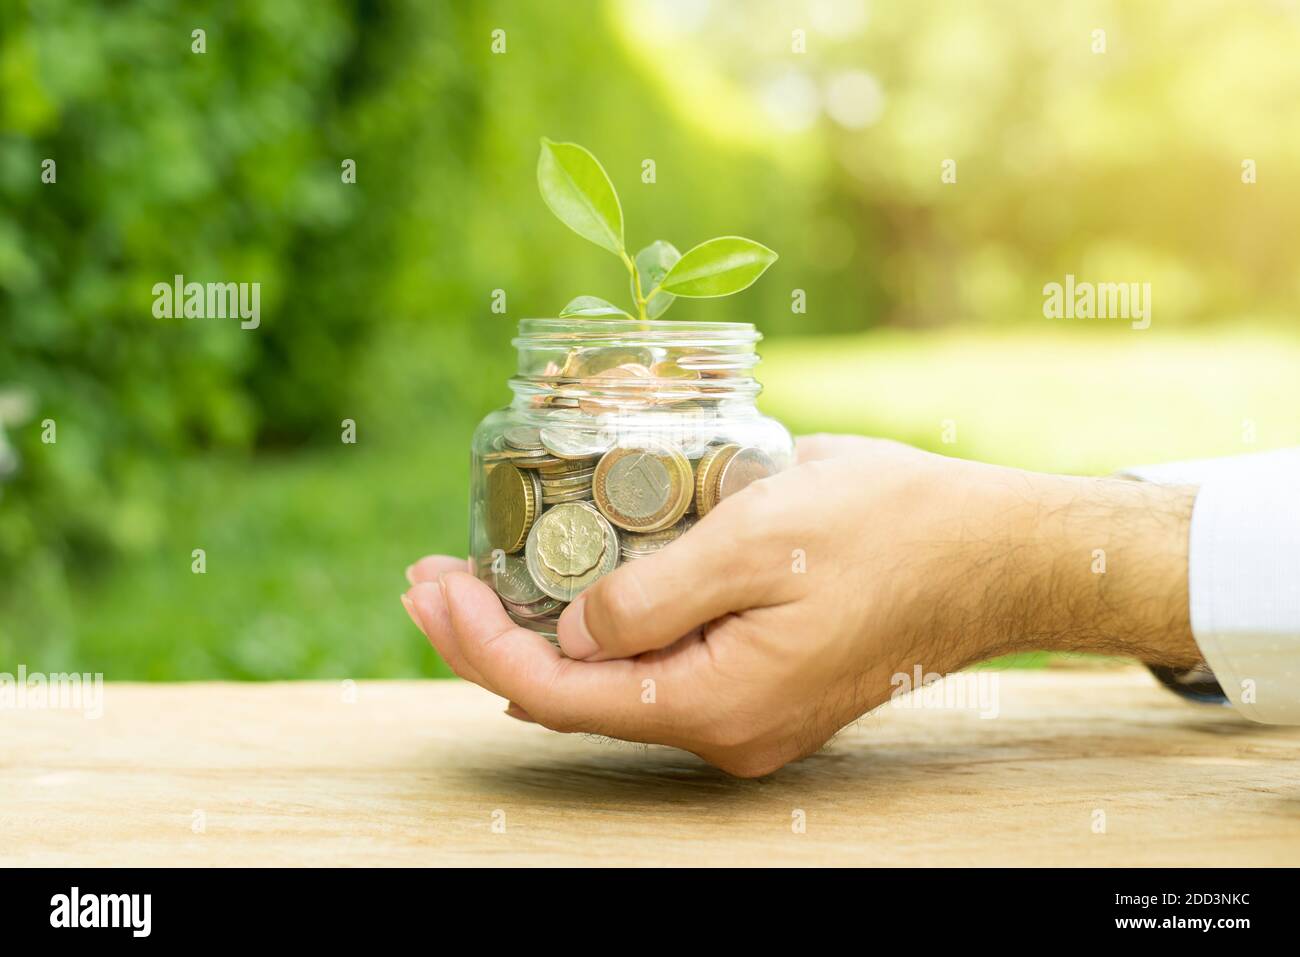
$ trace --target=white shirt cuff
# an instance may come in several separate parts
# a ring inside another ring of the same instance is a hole
[[[1243,715],[1263,723],[1300,724],[1300,447],[1237,457],[1133,468],[1120,474],[1163,484],[1199,485],[1189,536],[1189,597],[1192,634],[1228,698]]]

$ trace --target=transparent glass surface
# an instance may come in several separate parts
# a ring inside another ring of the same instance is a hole
[[[472,439],[470,552],[477,575],[495,589],[513,620],[554,640],[556,622],[564,607],[586,588],[625,562],[639,560],[670,546],[723,499],[791,465],[794,441],[780,422],[759,413],[754,402],[761,388],[753,375],[760,336],[750,324],[592,319],[531,319],[519,323],[517,374],[509,381],[513,402],[483,418]]]

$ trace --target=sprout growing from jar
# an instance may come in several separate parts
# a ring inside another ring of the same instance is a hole
[[[734,294],[748,288],[778,257],[774,251],[745,237],[725,236],[707,240],[682,254],[668,241],[657,240],[631,256],[625,247],[622,209],[617,193],[602,165],[586,148],[574,143],[557,143],[543,137],[537,167],[538,184],[543,200],[558,219],[580,236],[620,257],[629,272],[632,298],[641,321],[659,318],[677,297],[710,298]],[[561,318],[610,317],[637,318],[600,297],[580,296],[569,302],[559,314]]]

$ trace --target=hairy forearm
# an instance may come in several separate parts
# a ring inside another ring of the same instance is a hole
[[[1187,586],[1187,540],[1195,489],[1165,487],[1113,479],[1085,479],[981,468],[972,495],[984,517],[964,530],[963,547],[948,556],[946,563],[967,561],[969,587],[955,609],[965,622],[949,621],[949,628],[964,630],[963,664],[1015,651],[1050,650],[1120,655],[1181,668],[1195,664],[1200,658],[1189,625]]]
[[[1051,647],[1130,656],[1154,664],[1190,668],[1200,657],[1190,629],[1188,594],[1188,535],[1195,489],[1173,488],[1115,479],[1072,480],[1058,520],[1048,524],[1048,534],[1054,537],[1056,561],[1055,576],[1060,591],[1070,597],[1070,616],[1085,625],[1073,624],[1059,615],[1052,617],[1062,638]]]

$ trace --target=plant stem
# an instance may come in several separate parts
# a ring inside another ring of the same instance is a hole
[[[630,272],[632,277],[637,308],[641,322],[647,322],[646,307],[647,297],[643,295],[638,271],[632,258],[623,252],[622,257]]]

